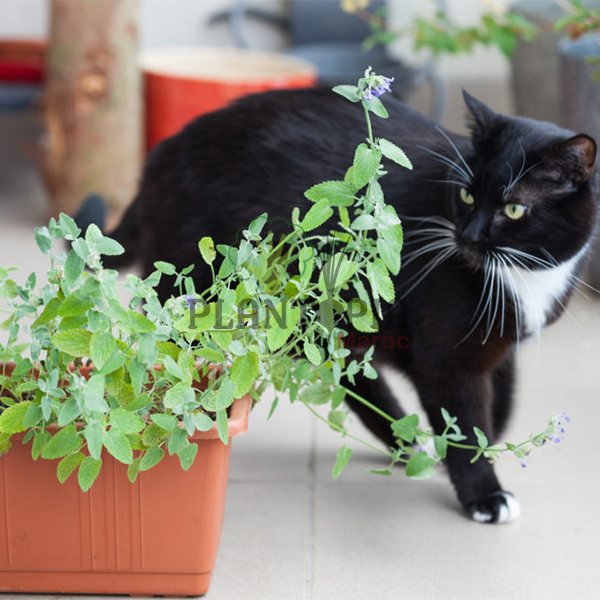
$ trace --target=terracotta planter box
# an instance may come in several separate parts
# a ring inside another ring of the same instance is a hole
[[[22,446],[13,435],[13,445],[8,453],[0,457],[0,592],[21,592],[193,596],[207,593],[215,562],[223,519],[231,442],[226,446],[220,441],[215,427],[207,432],[197,432],[191,439],[199,445],[196,460],[188,472],[182,470],[177,456],[166,455],[159,465],[140,474],[134,485],[127,480],[127,466],[118,462],[104,450],[102,471],[87,493],[80,491],[75,474],[63,485],[56,478],[56,461],[31,458],[31,441]],[[247,395],[232,404],[229,422],[230,437],[246,431],[251,398]]]

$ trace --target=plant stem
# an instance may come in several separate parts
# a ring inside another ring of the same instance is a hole
[[[354,392],[350,389],[344,386],[340,386],[346,391],[346,393],[361,403],[369,408],[382,417],[391,422],[396,421],[392,417],[371,403]]]
[[[344,436],[345,436],[379,453],[389,457],[393,457],[393,454],[375,446],[347,432],[347,430],[332,423],[326,419],[321,415],[311,406],[307,403],[302,400],[301,401],[312,413],[312,414],[325,423],[333,429],[338,432],[343,432]]]

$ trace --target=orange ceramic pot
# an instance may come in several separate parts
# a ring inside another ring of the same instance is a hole
[[[190,439],[198,443],[197,458],[188,472],[183,471],[176,456],[167,456],[155,467],[140,474],[134,485],[127,480],[127,467],[104,451],[101,474],[87,493],[80,491],[75,475],[61,486],[56,477],[56,461],[31,459],[31,442],[23,446],[13,437],[13,447],[0,458],[0,592],[23,592],[101,594],[192,596],[206,594],[214,566],[222,526],[231,442],[224,446],[214,428],[207,432],[196,432]],[[232,404],[229,422],[230,437],[246,431],[251,398],[247,395]]]
[[[197,116],[223,107],[235,99],[245,95],[274,89],[307,87],[316,84],[317,72],[313,65],[303,60],[279,54],[236,49],[191,47],[158,49],[148,51],[143,55],[141,64],[145,83],[146,145],[149,150],[160,141],[175,134],[186,124]]]

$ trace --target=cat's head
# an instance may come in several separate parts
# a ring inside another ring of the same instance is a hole
[[[594,177],[597,144],[587,135],[574,133],[551,124],[524,118],[512,118],[497,113],[464,91],[465,102],[471,114],[472,152],[461,159],[457,158],[453,176],[465,185],[453,185],[449,200],[456,230],[456,239],[462,255],[476,263],[493,253],[508,255],[511,248],[516,265],[519,259],[532,268],[543,268],[544,263],[562,262],[574,256],[589,243],[595,228],[598,214],[598,199]],[[541,260],[526,259],[526,253]]]

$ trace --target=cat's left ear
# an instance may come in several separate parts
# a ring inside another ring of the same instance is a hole
[[[595,141],[589,136],[585,134],[579,134],[568,139],[556,149],[551,152],[548,158],[551,162],[556,162],[562,169],[568,173],[569,178],[579,183],[583,183],[590,180],[593,175],[597,149]]]
[[[463,97],[466,105],[473,119],[472,127],[474,135],[479,138],[485,137],[491,133],[498,123],[499,115],[485,104],[464,90],[463,91]]]

